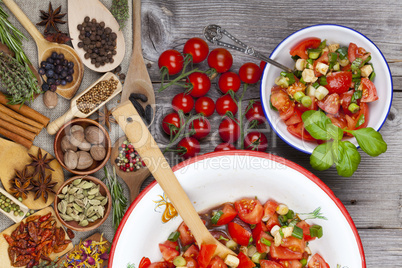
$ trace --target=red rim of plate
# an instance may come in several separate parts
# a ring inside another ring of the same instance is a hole
[[[299,165],[291,161],[284,158],[267,153],[262,152],[238,150],[232,150],[228,151],[224,151],[207,153],[187,160],[175,165],[172,169],[174,172],[183,168],[196,162],[215,157],[235,155],[236,156],[245,156],[262,158],[270,160],[286,166],[295,170],[307,177],[324,191],[338,207],[349,224],[355,237],[360,253],[362,264],[362,268],[366,268],[366,262],[363,248],[361,240],[355,225],[350,215],[340,200],[335,195],[329,187],[322,181],[312,173]],[[132,203],[126,212],[115,234],[109,256],[108,267],[111,268],[117,243],[128,219],[135,207],[142,199],[158,182],[154,181],[143,190]]]

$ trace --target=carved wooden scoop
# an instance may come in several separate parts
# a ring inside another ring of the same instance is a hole
[[[230,250],[215,239],[209,232],[200,218],[188,197],[181,186],[172,170],[151,134],[136,110],[128,100],[116,108],[112,113],[114,117],[129,139],[136,149],[148,168],[168,197],[178,212],[193,234],[198,245],[205,244],[216,244],[217,248],[214,254],[224,258],[229,254],[236,255]]]

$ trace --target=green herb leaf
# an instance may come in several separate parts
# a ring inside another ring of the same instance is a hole
[[[363,113],[358,119],[356,124],[355,128],[357,128],[364,124],[365,120],[365,117]]]
[[[337,155],[336,160],[337,158],[336,167],[337,171],[340,176],[348,177],[352,176],[355,171],[356,171],[361,160],[361,157],[355,146],[351,142],[347,141],[340,141],[338,145],[337,151]]]
[[[351,101],[351,102],[356,103],[357,100],[362,98],[362,90],[355,90],[355,91],[352,96]],[[359,84],[360,86],[360,81]]]
[[[327,81],[326,76],[321,76],[319,81],[321,81],[319,83],[323,86],[327,85],[328,84]]]
[[[216,212],[211,219],[211,221],[213,224],[217,224],[217,223],[222,215],[224,214],[223,211],[220,210]]]
[[[326,46],[326,39],[324,39],[320,44],[318,48],[316,48],[321,50],[325,48]]]
[[[338,54],[333,52],[332,52],[328,54],[329,60],[329,68],[330,70],[334,68],[333,67],[336,63],[337,62]]]
[[[286,77],[288,81],[289,86],[290,85],[294,83],[295,83],[296,79],[295,81],[295,77],[293,73],[283,72],[281,72],[281,76]]]
[[[359,70],[360,67],[362,63],[362,59],[361,58],[357,58],[352,62],[351,67],[352,71],[356,71]]]
[[[351,133],[356,139],[359,145],[363,151],[369,155],[374,157],[379,155],[387,151],[387,145],[383,139],[381,134],[370,127],[367,128],[359,129],[360,130],[346,131]]]
[[[340,47],[342,48],[338,48],[336,51],[339,55],[340,59],[342,60],[346,58],[347,58],[348,54],[348,48],[346,47]]]
[[[316,147],[310,157],[310,163],[313,168],[317,170],[321,171],[325,170],[329,168],[334,164],[334,160],[331,148],[332,146],[332,142],[327,142],[329,143],[324,143]]]
[[[332,124],[330,120],[323,112],[319,111],[309,110],[311,111],[307,111],[302,114],[302,121],[303,119],[305,129],[316,139],[324,140],[328,140],[332,138],[331,137],[328,133],[327,131],[327,127]]]

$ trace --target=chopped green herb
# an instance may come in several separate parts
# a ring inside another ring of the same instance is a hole
[[[216,212],[211,219],[211,221],[213,224],[217,224],[220,218],[223,214],[223,211],[220,210]]]
[[[323,50],[326,46],[326,39],[324,39],[320,44],[318,48],[318,49]]]
[[[327,81],[326,76],[321,76],[320,79],[320,83],[319,81],[320,85],[324,86],[328,84]]]
[[[297,226],[294,226],[292,234],[292,236],[297,238],[299,239],[303,239],[303,229]]]
[[[365,118],[364,114],[362,114],[357,121],[356,125],[355,127],[357,128],[364,124],[365,120]]]
[[[313,237],[321,238],[323,235],[323,230],[322,226],[318,225],[314,225],[310,227],[310,236]]]
[[[263,245],[271,246],[271,241],[267,240],[267,239],[263,237],[260,239],[261,243],[265,244]]]
[[[293,73],[281,72],[281,74],[280,72],[281,76],[286,77],[289,85],[293,84],[294,82],[295,84],[296,79],[295,81],[295,77]]]
[[[337,62],[338,55],[339,54],[335,53],[332,52],[328,54],[329,60],[329,68],[330,70],[333,69],[334,66]]]
[[[361,58],[357,58],[352,62],[351,67],[352,71],[354,72],[358,70],[359,70],[359,69],[362,64],[362,60]]]
[[[176,231],[174,232],[173,232],[169,235],[168,240],[172,242],[176,242],[178,239],[180,235],[180,232]]]
[[[347,58],[348,54],[348,48],[346,47],[340,47],[342,48],[338,48],[336,51],[338,54],[340,59],[343,60],[346,58]]]
[[[219,240],[229,241],[230,240],[226,238],[221,235],[220,236],[218,239]]]

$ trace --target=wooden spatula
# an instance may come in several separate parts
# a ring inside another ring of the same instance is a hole
[[[178,181],[176,177],[149,131],[136,110],[128,100],[116,108],[112,113],[114,117],[129,139],[136,149],[150,171],[169,198],[173,205],[189,228],[197,241],[198,245],[207,244],[216,244],[217,248],[214,254],[224,258],[229,254],[236,255],[230,250],[215,239],[209,232],[200,218],[188,197]]]

